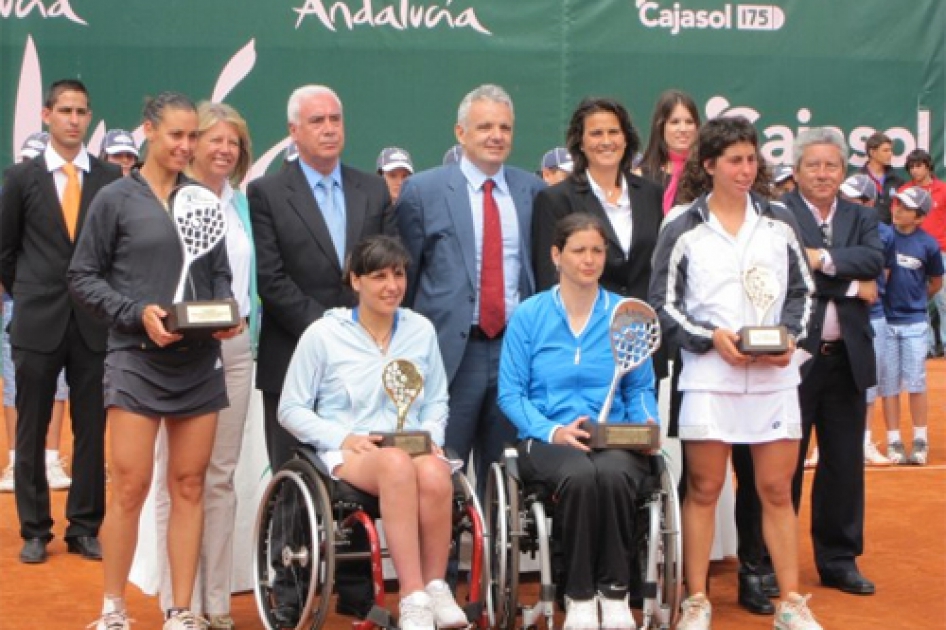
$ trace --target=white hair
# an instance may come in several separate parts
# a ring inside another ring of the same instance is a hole
[[[824,144],[832,145],[838,148],[842,158],[843,166],[846,168],[848,164],[848,159],[849,149],[842,135],[837,129],[830,127],[815,127],[800,132],[796,137],[793,143],[793,149],[794,165],[797,171],[800,165],[802,154],[806,148],[813,145]]]
[[[488,100],[506,105],[510,109],[510,113],[514,115],[512,99],[504,89],[496,85],[490,84],[485,84],[478,87],[466,95],[461,102],[458,109],[457,124],[465,129],[467,121],[469,110],[473,102],[477,100]]]
[[[290,95],[287,107],[287,117],[289,123],[294,124],[299,122],[299,114],[302,102],[306,99],[318,95],[329,95],[339,104],[339,108],[342,109],[342,103],[339,97],[331,88],[321,85],[307,85],[298,88]]]

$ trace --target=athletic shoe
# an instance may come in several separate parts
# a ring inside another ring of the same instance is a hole
[[[887,457],[892,464],[901,465],[907,463],[907,458],[903,442],[897,441],[888,444],[887,451]]]
[[[777,609],[774,624],[774,630],[823,630],[821,625],[816,621],[807,605],[810,595],[802,596],[795,593],[788,595],[788,599],[780,603]]]
[[[207,630],[232,630],[236,627],[231,616],[227,614],[223,614],[219,615],[208,615],[207,622],[208,620]]]
[[[703,593],[699,593],[689,597],[682,603],[681,615],[675,630],[710,630],[711,626],[712,610],[712,605]]]
[[[203,630],[206,622],[191,611],[185,609],[174,612],[164,623],[163,630]]]
[[[815,468],[817,466],[819,459],[819,452],[817,447],[812,449],[811,456],[804,460],[804,467],[807,469]]]
[[[15,491],[14,470],[14,465],[11,464],[5,467],[0,478],[0,492],[9,493]]]
[[[51,462],[47,462],[46,467],[46,474],[48,485],[51,490],[61,490],[68,489],[71,485],[72,481],[63,468],[65,461],[64,459],[59,459]]]
[[[907,462],[914,465],[926,465],[928,460],[928,451],[929,449],[927,441],[921,438],[913,440],[913,448],[912,453]]]
[[[888,466],[892,464],[891,460],[886,457],[880,452],[875,444],[871,442],[865,445],[864,457],[865,459],[865,465],[870,466]]]
[[[598,609],[598,604],[596,598],[592,598],[587,600],[574,600],[566,596],[566,617],[564,623],[564,630],[599,630]]]
[[[636,623],[629,607],[627,594],[622,598],[608,598],[599,592],[597,596],[598,603],[600,607],[601,617],[600,626],[601,630],[636,630]]]
[[[431,607],[433,612],[435,623],[438,628],[464,628],[470,625],[465,613],[457,604],[449,587],[444,580],[433,580],[426,587],[426,593],[431,597]]]
[[[103,613],[101,617],[87,626],[87,628],[95,627],[95,630],[129,630],[132,619],[128,618],[127,612],[122,610]]]
[[[417,591],[403,598],[400,603],[400,611],[398,627],[402,630],[434,630],[435,624],[431,598],[425,591]]]

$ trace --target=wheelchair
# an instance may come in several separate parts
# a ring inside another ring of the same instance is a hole
[[[304,445],[297,449],[294,457],[275,473],[263,494],[256,521],[254,536],[254,592],[260,617],[266,630],[318,630],[325,622],[334,588],[335,570],[338,562],[370,560],[375,604],[365,619],[353,621],[353,630],[370,630],[396,627],[385,607],[385,588],[382,561],[388,554],[381,544],[376,522],[381,517],[377,499],[342,481],[333,480],[312,447]],[[458,567],[457,573],[460,583],[456,599],[472,623],[485,628],[489,618],[481,592],[485,567],[485,551],[482,513],[471,484],[461,472],[453,475],[454,487],[451,546],[449,567]],[[370,551],[353,551],[349,549],[354,528],[363,528],[369,542]]]
[[[556,595],[552,563],[553,543],[548,512],[554,500],[550,489],[540,484],[523,484],[518,469],[518,451],[511,447],[505,450],[501,461],[491,466],[483,505],[487,532],[489,569],[484,576],[484,587],[489,603],[490,622],[500,630],[514,630],[521,614],[521,628],[535,629],[543,618],[547,630],[553,630]],[[632,573],[632,581],[631,600],[632,607],[640,602],[643,614],[640,630],[658,629],[665,630],[674,626],[682,597],[682,549],[680,512],[675,483],[661,454],[649,456],[651,473],[640,493]],[[538,559],[540,587],[537,601],[528,606],[520,602],[520,561],[522,552]]]

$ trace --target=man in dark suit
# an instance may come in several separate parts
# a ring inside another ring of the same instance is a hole
[[[343,276],[345,254],[363,238],[380,233],[392,235],[396,232],[387,185],[380,176],[360,171],[340,163],[345,137],[342,102],[329,87],[312,85],[299,88],[288,99],[289,130],[299,155],[277,173],[260,178],[249,185],[248,196],[257,258],[258,290],[262,303],[262,319],[257,360],[257,387],[262,391],[266,440],[271,469],[276,472],[290,458],[298,441],[278,423],[278,404],[288,365],[302,332],[329,308],[355,305],[356,299]],[[370,566],[350,563],[338,569],[336,581],[339,593],[338,611],[363,616],[372,604]],[[291,607],[279,612],[291,626],[298,612]],[[353,548],[362,549],[367,542],[358,533],[352,541]],[[280,601],[293,602],[288,593]]]
[[[498,460],[504,446],[515,442],[516,432],[497,406],[498,364],[505,324],[519,302],[535,293],[530,251],[532,202],[544,183],[531,173],[504,165],[512,146],[514,114],[511,98],[499,86],[483,85],[469,93],[460,104],[455,132],[464,152],[459,162],[413,175],[404,185],[395,211],[401,236],[411,255],[405,303],[430,319],[435,326],[450,385],[450,417],[444,443],[466,463],[472,451],[479,496],[483,496],[489,464]]]
[[[803,434],[794,485],[794,502],[799,505],[802,486],[803,462],[813,427],[817,433],[820,456],[814,475],[811,510],[811,529],[816,565],[823,584],[849,593],[866,595],[874,593],[874,584],[859,573],[855,559],[863,553],[864,497],[863,437],[865,426],[866,390],[877,381],[869,311],[870,303],[878,298],[875,279],[883,268],[882,246],[878,236],[876,212],[840,198],[838,194],[847,167],[847,147],[842,136],[831,128],[816,128],[798,134],[794,148],[797,189],[782,198],[796,218],[816,281],[816,306],[802,347],[813,356],[802,368],[802,382],[799,389],[803,423]]]
[[[19,558],[24,563],[45,562],[48,542],[52,539],[49,490],[45,473],[44,445],[59,373],[65,367],[70,396],[74,448],[71,486],[65,511],[69,524],[64,534],[68,550],[90,559],[102,558],[97,536],[105,510],[104,440],[105,416],[102,387],[107,326],[73,304],[66,287],[66,271],[92,199],[100,189],[121,176],[121,170],[89,155],[83,143],[92,116],[86,87],[75,79],[52,83],[41,114],[51,137],[43,155],[10,168],[5,175],[0,207],[0,280],[14,298],[16,309],[9,329],[16,372],[16,404],[18,417],[16,437],[15,494],[24,545]]]
[[[249,185],[248,196],[257,257],[258,290],[262,303],[262,322],[258,349],[257,384],[263,395],[267,448],[273,472],[290,458],[297,441],[277,423],[278,402],[290,359],[302,333],[329,308],[355,305],[355,296],[342,277],[346,252],[367,235],[396,233],[388,191],[383,178],[343,165],[339,160],[346,141],[342,105],[336,93],[324,86],[307,86],[297,89],[289,99],[289,130],[300,156],[277,173],[260,178]]]

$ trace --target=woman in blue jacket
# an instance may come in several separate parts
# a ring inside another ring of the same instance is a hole
[[[512,317],[505,335],[499,374],[499,405],[518,430],[520,470],[525,480],[542,482],[554,491],[556,499],[554,518],[561,526],[566,568],[566,630],[627,630],[635,626],[627,601],[633,528],[637,491],[650,470],[645,456],[619,449],[592,451],[581,441],[589,436],[581,424],[597,417],[608,392],[614,369],[609,333],[611,312],[622,298],[599,287],[607,250],[606,233],[598,218],[578,212],[559,220],[550,254],[560,274],[559,284],[523,302]],[[609,422],[644,422],[657,420],[653,370],[650,359],[623,378],[610,411]]]

